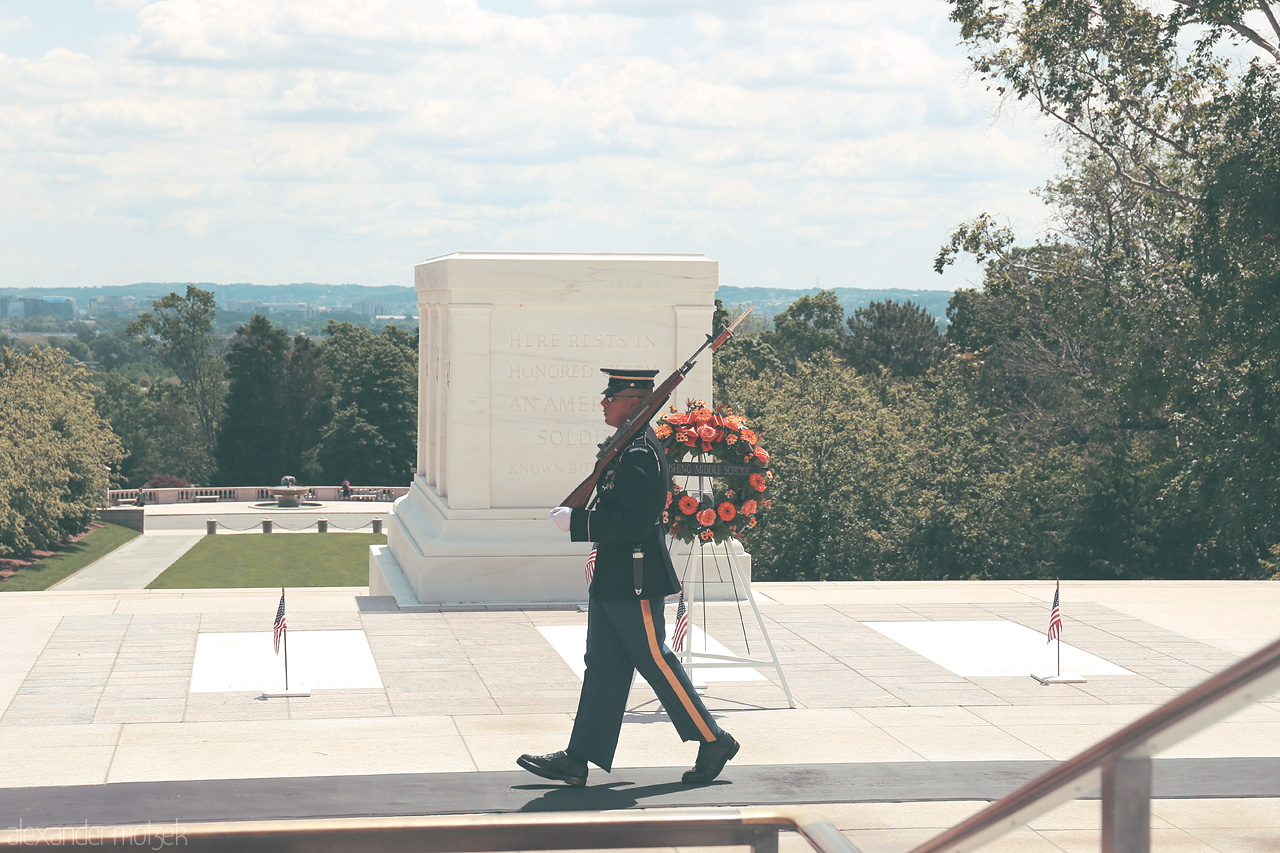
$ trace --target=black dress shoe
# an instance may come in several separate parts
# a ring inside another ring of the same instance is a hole
[[[519,766],[543,778],[564,782],[572,786],[584,786],[589,769],[586,760],[572,757],[566,750],[544,755],[523,754],[516,760]]]
[[[702,784],[711,782],[720,774],[726,763],[739,753],[740,745],[731,735],[725,732],[716,741],[701,743],[694,767],[683,774],[682,779],[684,783]]]

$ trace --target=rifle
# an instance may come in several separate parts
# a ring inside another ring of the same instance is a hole
[[[607,467],[640,430],[644,428],[663,406],[675,389],[695,365],[696,358],[709,346],[714,354],[730,337],[733,332],[752,310],[754,306],[750,306],[731,324],[720,328],[715,335],[708,335],[706,340],[692,356],[657,387],[644,403],[627,421],[620,425],[612,436],[600,444],[594,471],[585,479],[561,502],[560,506],[582,509],[586,507],[599,480]]]

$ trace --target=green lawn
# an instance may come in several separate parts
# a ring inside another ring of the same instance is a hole
[[[103,523],[100,528],[92,531],[78,541],[60,548],[50,556],[18,570],[14,575],[0,581],[0,592],[44,590],[109,553],[139,535],[137,531],[112,523]]]
[[[206,536],[148,586],[152,589],[191,589],[216,588],[367,586],[369,574],[369,546],[386,542],[386,534],[251,534]]]

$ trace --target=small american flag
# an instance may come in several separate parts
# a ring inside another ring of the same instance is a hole
[[[285,610],[285,600],[284,589],[282,586],[282,592],[281,597],[274,622],[274,645],[275,653],[279,654],[282,636],[286,629]]]
[[[688,612],[683,594],[682,593],[678,603],[676,624],[673,632],[672,643],[674,651],[682,651],[688,634]]]
[[[593,547],[588,557],[585,567],[585,575],[588,586],[591,584],[593,577],[596,559],[597,549]]]
[[[1047,643],[1059,638],[1062,630],[1062,623],[1059,604],[1059,588],[1060,584],[1056,584],[1049,625],[1047,636]]]

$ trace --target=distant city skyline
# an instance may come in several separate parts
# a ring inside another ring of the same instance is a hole
[[[1044,230],[1047,213],[1030,191],[1052,176],[1058,163],[1044,125],[1025,110],[1005,109],[970,71],[942,0],[811,2],[800,0],[361,0],[0,0],[0,167],[7,192],[0,194],[0,287],[81,287],[167,281],[411,285],[414,264],[452,251],[701,252],[720,262],[721,284],[744,287],[957,289],[977,283],[971,265],[934,275],[931,260],[956,225],[984,211],[1000,216],[1028,240]]]

